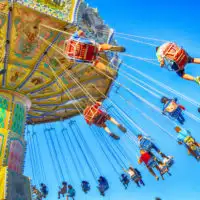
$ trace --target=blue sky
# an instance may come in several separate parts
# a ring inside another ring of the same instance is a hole
[[[164,200],[199,200],[199,165],[194,158],[188,156],[185,148],[177,144],[175,140],[161,130],[143,117],[118,97],[113,86],[110,96],[111,100],[117,104],[122,109],[153,138],[155,142],[161,149],[164,153],[175,156],[175,164],[171,171],[173,177],[166,177],[165,181],[156,182],[144,167],[136,165],[136,146],[130,144],[127,137],[123,136],[115,127],[111,126],[118,134],[122,136],[120,143],[129,153],[134,166],[138,167],[142,172],[146,186],[139,189],[133,184],[125,191],[119,181],[118,176],[114,173],[112,168],[104,156],[89,129],[81,117],[76,117],[77,122],[81,128],[86,139],[100,166],[102,173],[108,178],[111,188],[107,193],[105,199],[114,200],[128,200],[132,199],[143,200],[153,200],[155,196],[159,196]],[[126,33],[143,36],[175,41],[186,49],[193,56],[200,56],[200,25],[199,21],[200,17],[199,6],[199,1],[182,1],[176,0],[160,1],[156,0],[152,1],[146,0],[140,1],[128,0],[124,1],[108,0],[87,0],[90,6],[97,7],[102,17],[109,26],[114,28],[116,32]],[[196,84],[185,81],[179,78],[175,73],[171,73],[154,65],[122,56],[124,63],[131,65],[143,72],[182,93],[200,103],[199,87]],[[55,200],[57,196],[56,194],[59,183],[57,181],[55,174],[48,152],[43,131],[44,125],[35,126],[42,152],[39,160],[43,160],[46,177],[46,183],[49,187],[50,193],[47,200]],[[101,199],[96,189],[96,185],[90,173],[82,155],[80,159],[83,164],[86,174],[87,179],[91,182],[92,190],[86,197],[80,189],[80,181],[76,175],[77,173],[72,164],[68,163],[71,167],[70,172],[73,180],[73,184],[77,191],[76,199],[96,200]],[[176,134],[173,130],[173,124],[155,112],[147,106],[121,88],[119,93],[159,123],[159,125],[166,129],[175,136]],[[128,54],[142,57],[155,58],[155,49],[152,47],[136,43],[115,37],[119,44],[126,46]],[[119,74],[118,81],[125,85],[155,105],[161,107],[159,100],[127,80]],[[200,142],[199,127],[199,123],[186,117],[185,128],[190,130],[196,139]],[[69,158],[69,153],[65,147],[60,131],[61,127],[61,123],[56,123],[55,126],[62,145],[62,150],[67,158]],[[200,74],[200,65],[189,64],[186,71],[196,76]],[[188,103],[187,101],[180,99],[181,103],[186,107],[188,111],[200,117],[197,108]],[[32,177],[31,166],[28,153],[26,163],[25,174]],[[41,177],[38,160],[33,167],[37,174],[38,182],[44,182]],[[122,65],[121,69],[125,70],[129,73],[145,81],[141,76],[136,75],[133,71],[129,70]],[[162,91],[162,89],[153,84],[152,86]],[[174,96],[169,93],[169,98]],[[61,158],[60,152],[57,157]],[[68,178],[66,172],[64,177]],[[62,166],[65,171],[63,162]]]

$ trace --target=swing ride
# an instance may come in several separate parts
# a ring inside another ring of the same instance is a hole
[[[157,181],[160,175],[164,181],[164,175],[171,175],[175,162],[173,156],[163,153],[149,136],[151,130],[146,131],[141,125],[109,96],[111,90],[117,88],[115,94],[120,101],[130,109],[137,113],[169,136],[185,146],[189,153],[198,161],[200,160],[200,145],[190,133],[181,127],[187,117],[199,123],[200,118],[190,112],[178,103],[177,97],[180,101],[186,101],[198,108],[200,103],[191,98],[152,78],[136,68],[121,62],[120,55],[143,61],[151,64],[160,65],[153,59],[143,58],[126,53],[125,47],[118,45],[113,37],[114,31],[107,26],[99,16],[97,9],[90,8],[85,2],[78,0],[47,1],[39,0],[1,0],[0,5],[0,34],[1,40],[0,97],[1,125],[0,140],[0,200],[41,200],[47,198],[50,192],[48,186],[44,162],[42,158],[43,145],[46,145],[59,187],[58,194],[58,199],[65,197],[75,199],[77,186],[86,194],[94,188],[87,176],[89,171],[101,196],[105,196],[111,187],[109,181],[101,167],[84,134],[84,130],[77,121],[70,118],[80,115],[86,122],[102,154],[108,161],[126,190],[133,181],[138,187],[145,186],[143,172],[132,166],[135,161],[130,152],[135,151],[137,155],[138,164],[144,163],[146,168]],[[116,32],[115,37],[156,47],[158,59],[162,67],[167,66],[183,78],[200,84],[200,78],[185,74],[185,65],[192,62],[200,64],[199,59],[190,57],[185,50],[174,43],[168,43],[163,46],[167,41]],[[147,114],[142,108],[137,106],[133,101],[125,98],[118,90],[123,90],[170,123],[177,134],[171,132],[161,126],[159,122]],[[163,104],[159,107],[119,80],[119,75]],[[24,176],[24,165],[26,150],[31,164],[31,178]],[[109,126],[110,121],[125,134],[120,135],[127,146],[113,139],[121,139],[114,132],[114,128]],[[43,124],[43,134],[39,135],[35,128]],[[79,182],[74,185],[74,174],[71,174],[71,167],[76,171],[75,175]],[[59,131],[54,127],[53,122],[60,122]],[[45,144],[41,144],[40,137],[44,137]],[[159,43],[159,47],[153,43]],[[121,70],[120,65],[125,66]],[[38,165],[38,171],[34,170]],[[142,77],[145,81],[137,77]],[[128,152],[126,148],[131,148]]]

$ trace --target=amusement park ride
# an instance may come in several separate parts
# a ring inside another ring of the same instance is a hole
[[[30,182],[29,178],[23,175],[25,154],[26,150],[26,142],[24,138],[24,130],[26,124],[38,124],[63,120],[67,119],[79,114],[74,105],[80,104],[82,108],[86,107],[88,100],[85,95],[74,82],[70,73],[75,74],[77,79],[90,93],[96,101],[104,99],[100,93],[93,89],[92,85],[95,85],[102,94],[107,94],[113,81],[98,73],[92,68],[88,68],[87,64],[71,62],[64,57],[63,54],[56,49],[62,50],[65,42],[73,32],[80,28],[91,38],[100,43],[108,43],[115,44],[112,29],[105,25],[99,16],[97,10],[91,8],[79,0],[67,0],[63,1],[49,0],[0,0],[0,54],[1,58],[0,69],[3,70],[0,76],[0,122],[0,199],[13,200],[27,200],[31,199],[31,195]],[[111,63],[106,70],[115,78],[116,72],[112,70],[112,64],[116,66],[120,63],[116,54],[112,53],[101,54],[105,64]],[[59,81],[63,82],[61,88]],[[70,91],[71,97],[66,91]],[[100,31],[105,29],[105,32]]]
[[[123,52],[123,56],[140,60],[176,72],[179,77],[200,84],[200,76],[194,77],[185,73],[185,65],[192,63],[200,64],[200,59],[191,57],[184,49],[175,43],[157,39],[123,33],[115,33],[115,37],[122,38],[153,47],[156,58],[143,58],[125,53],[125,47],[118,46],[113,36],[115,32],[107,26],[100,17],[97,9],[91,8],[83,0],[0,0],[0,200],[30,200],[34,199],[41,200],[47,196],[48,192],[46,184],[41,182],[41,192],[37,188],[40,180],[33,169],[36,165],[37,158],[42,170],[38,138],[33,126],[44,123],[44,136],[57,180],[62,186],[58,192],[58,198],[66,196],[74,199],[76,191],[68,182],[74,182],[70,178],[70,172],[64,174],[61,165],[65,166],[64,170],[73,168],[84,193],[87,193],[92,185],[85,178],[82,158],[94,180],[98,184],[97,188],[103,197],[110,186],[107,179],[102,174],[95,156],[90,148],[89,141],[85,140],[84,136],[76,121],[72,121],[71,118],[79,115],[83,116],[88,125],[96,125],[90,129],[104,156],[111,165],[112,171],[116,173],[126,190],[131,181],[138,187],[145,186],[141,172],[131,165],[132,161],[132,148],[127,152],[124,145],[115,141],[121,139],[107,125],[107,121],[115,125],[123,133],[124,141],[136,146],[136,153],[137,164],[144,164],[146,168],[157,181],[165,175],[171,176],[170,170],[174,163],[174,157],[163,153],[148,135],[143,127],[132,118],[132,114],[136,113],[142,116],[141,120],[147,120],[187,149],[189,154],[193,156],[196,160],[200,162],[200,145],[189,130],[182,127],[185,122],[185,116],[199,123],[200,118],[186,110],[181,101],[184,100],[199,108],[199,102],[173,89],[149,75],[144,73],[139,69],[121,62],[117,52]],[[128,111],[121,109],[116,102],[111,100],[108,94],[113,84],[118,86],[115,95],[127,104]],[[118,75],[143,90],[157,100],[151,102],[148,98],[125,85],[120,78],[116,79]],[[33,179],[24,175],[24,168],[26,149],[28,149]],[[155,111],[160,117],[155,120],[136,105],[146,104],[142,109],[148,108]],[[118,94],[121,88],[139,101],[133,102]],[[157,120],[168,120],[173,127],[174,135]],[[60,140],[55,128],[51,126],[50,122],[58,122],[63,125],[58,133],[62,134]],[[63,124],[64,119],[70,119],[68,130]],[[64,143],[66,149],[64,154],[61,147]],[[30,125],[32,129],[32,136],[29,130]],[[31,153],[31,145],[35,146]],[[122,63],[124,68],[118,68]],[[162,108],[155,105],[157,102]],[[107,134],[102,133],[100,128]],[[53,138],[51,132],[55,133]],[[60,161],[62,157],[62,165]]]

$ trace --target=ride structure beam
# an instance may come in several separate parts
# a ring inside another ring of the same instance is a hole
[[[24,167],[24,163],[26,147],[26,142],[24,139],[24,132],[26,119],[26,115],[31,106],[31,101],[26,97],[14,91],[2,89],[0,89],[0,113],[1,111],[0,120],[0,200],[11,200],[15,199],[26,200],[31,200],[31,195],[30,182],[29,178],[23,175]]]

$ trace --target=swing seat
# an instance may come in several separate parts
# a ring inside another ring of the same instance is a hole
[[[169,170],[169,169],[166,165],[159,168],[161,168],[161,175],[162,175],[166,174]]]
[[[130,181],[128,178],[126,179],[121,181],[124,185],[128,185]]]
[[[98,104],[94,104],[94,105],[86,107],[83,113],[85,119],[88,124],[94,124],[101,127],[102,126],[106,123],[105,122],[111,117],[106,113],[102,111],[102,110],[98,108],[99,105]]]
[[[186,51],[182,48],[178,47],[175,43],[169,43],[165,48],[163,51],[164,57],[171,62],[175,62],[177,65],[179,69],[179,70],[183,70],[185,66],[188,62],[188,55]]]
[[[173,157],[170,157],[165,163],[165,164],[168,168],[172,167],[173,163],[174,165],[174,161]]]
[[[86,44],[77,40],[73,39],[68,39],[70,40],[65,41],[64,53],[67,57],[68,59],[82,62],[81,61],[85,62],[92,63],[97,60],[98,52],[98,47],[94,44]]]
[[[83,185],[82,188],[82,189],[86,194],[89,190],[90,192],[90,186],[88,185]]]
[[[136,174],[130,178],[135,182],[139,181],[141,178],[141,176],[137,174]]]

